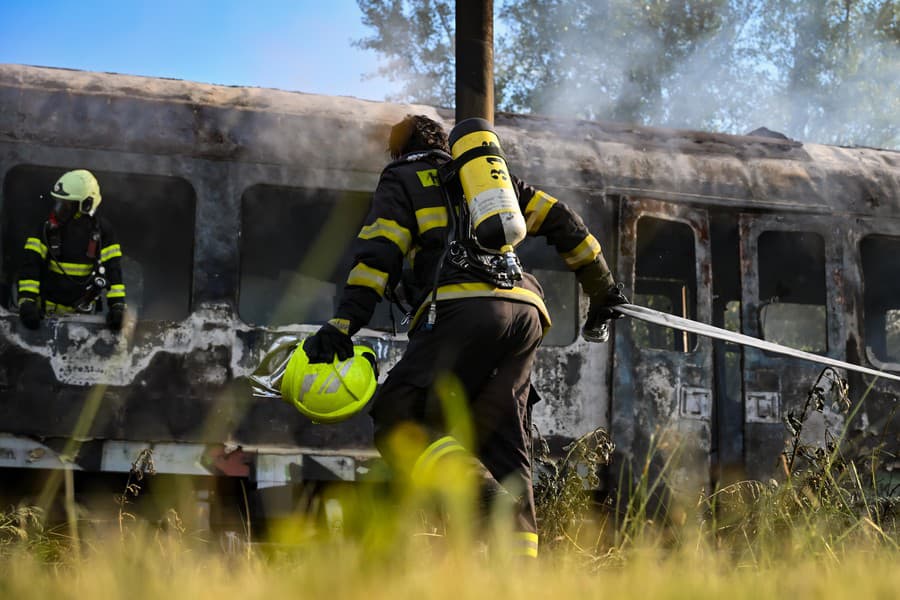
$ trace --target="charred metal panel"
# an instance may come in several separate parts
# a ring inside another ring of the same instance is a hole
[[[709,456],[711,448],[712,366],[712,343],[706,338],[680,338],[674,333],[660,342],[659,337],[640,329],[641,325],[632,321],[617,323],[612,412],[612,433],[619,457],[619,468],[631,469],[632,477],[639,478],[642,464],[652,455],[650,477],[665,476],[667,490],[692,494],[696,490],[709,485]],[[692,281],[683,281],[682,293],[695,296],[680,307],[690,318],[709,322],[711,315],[711,275],[709,249],[709,229],[706,212],[649,199],[625,198],[622,202],[622,234],[619,241],[618,277],[631,295],[649,283],[651,292],[665,289],[666,280],[659,278],[642,280],[640,269],[647,269],[654,274],[674,271],[668,263],[681,249],[683,242],[664,237],[658,240],[640,240],[641,218],[649,218],[688,227],[688,238],[694,258],[686,258]],[[672,463],[667,473],[663,466],[671,457]],[[664,228],[653,230],[663,236]],[[653,289],[654,282],[665,286]]]
[[[776,215],[742,215],[740,223],[744,334],[781,341],[840,360],[845,360],[847,329],[843,281],[843,246],[838,222],[831,218],[807,216],[800,218]],[[776,473],[788,434],[783,421],[788,412],[800,413],[809,391],[822,371],[821,365],[768,353],[754,348],[744,348],[745,456],[747,473],[751,478],[764,479]],[[816,424],[808,423],[807,431],[819,434],[819,445],[825,444],[825,427],[834,433],[840,431],[844,419],[840,413],[827,406],[824,414],[812,417]],[[760,400],[765,411],[773,406],[765,398],[779,398],[778,415],[759,416]],[[767,324],[772,318],[773,311],[777,311],[779,321],[768,331]],[[797,336],[791,339],[771,337],[786,334],[797,330]],[[805,320],[812,320],[811,327],[805,327]]]
[[[304,165],[308,168],[326,168],[334,163],[332,148],[341,148],[342,169],[368,169],[383,153],[388,126],[403,117],[405,108],[345,98],[329,98],[280,91],[217,86],[142,77],[3,65],[0,69],[0,139],[7,141],[39,141],[53,146],[192,156],[206,159]],[[372,117],[370,122],[360,122],[360,113]]]

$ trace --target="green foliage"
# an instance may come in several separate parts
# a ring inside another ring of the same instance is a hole
[[[495,7],[495,79],[497,106],[500,110],[741,133],[765,126],[801,140],[892,148],[900,146],[900,124],[895,117],[900,109],[900,5],[894,0],[608,0],[497,0]],[[378,73],[405,82],[404,90],[394,99],[446,106],[454,100],[454,8],[447,0],[395,0],[387,3],[359,0],[364,22],[374,33],[356,44],[379,53],[387,60]]]
[[[534,482],[534,494],[542,544],[547,548],[565,547],[570,544],[576,544],[582,529],[586,524],[586,516],[593,510],[593,493],[600,485],[600,469],[610,464],[615,446],[605,430],[598,429],[583,436],[565,447],[566,455],[555,459],[546,440],[536,431],[536,447],[534,451],[535,468],[537,475]]]
[[[375,30],[375,35],[355,41],[357,47],[378,52],[385,58],[385,63],[379,67],[376,74],[394,81],[404,81],[401,94],[389,99],[400,101],[409,100],[437,106],[445,106],[452,103],[454,96],[454,62],[447,58],[455,55],[453,5],[447,0],[357,0],[363,16],[363,24]]]
[[[67,540],[55,531],[46,527],[43,511],[35,507],[27,506],[16,506],[5,512],[0,512],[0,563],[16,552],[26,552],[45,564],[59,564],[66,552]]]

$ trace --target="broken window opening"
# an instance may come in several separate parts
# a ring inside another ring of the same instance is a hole
[[[860,244],[863,273],[865,345],[880,362],[900,364],[900,264],[896,259],[900,250],[900,238],[871,235],[864,237]]]
[[[352,265],[352,247],[370,206],[372,193],[316,188],[293,188],[261,184],[247,188],[242,197],[242,232],[238,312],[243,321],[254,325],[277,326],[300,323],[321,324],[333,317],[348,273]],[[399,309],[384,301],[379,303],[368,328],[391,332],[394,323],[399,327],[402,318]]]
[[[97,177],[103,202],[96,213],[110,222],[123,251],[122,265],[127,304],[140,320],[177,321],[190,315],[196,194],[189,181],[175,177],[90,170]],[[53,205],[49,191],[57,179],[68,170],[91,167],[79,164],[67,168],[26,165],[16,166],[8,171],[3,182],[2,232],[3,236],[2,303],[7,309],[15,303],[14,292],[25,241],[48,217]]]
[[[684,223],[649,217],[642,217],[638,220],[637,233],[634,300],[636,304],[689,319],[696,319],[696,301],[697,291],[695,237],[692,228]],[[692,352],[696,347],[696,335],[635,320],[629,320],[637,346],[682,352]]]
[[[763,339],[805,351],[822,354],[827,351],[826,305],[827,299],[825,284],[825,243],[821,235],[812,232],[764,231],[758,239],[759,291],[760,306],[758,315],[760,328]]]
[[[723,319],[724,329],[737,333],[741,333],[741,302],[737,300],[733,300],[726,303]]]

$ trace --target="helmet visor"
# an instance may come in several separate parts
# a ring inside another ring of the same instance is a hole
[[[75,214],[78,211],[79,203],[67,200],[60,199],[56,199],[53,210],[53,213],[59,223],[64,223],[71,219]]]

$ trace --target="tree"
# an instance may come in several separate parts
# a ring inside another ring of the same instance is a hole
[[[357,0],[363,16],[362,23],[376,31],[373,36],[354,41],[354,45],[362,49],[373,50],[385,57],[386,63],[378,69],[375,75],[383,76],[391,80],[404,82],[402,92],[388,100],[415,102],[438,106],[445,106],[454,101],[455,69],[455,47],[454,42],[455,22],[453,0]]]
[[[900,147],[900,13],[897,0],[506,0],[495,6],[495,83],[498,109],[666,126],[744,133],[763,125],[804,141]],[[376,34],[357,43],[384,55],[389,62],[378,72],[407,82],[402,93],[394,99],[445,105],[453,101],[453,7],[448,0],[397,0],[385,3],[358,0],[366,23]]]

